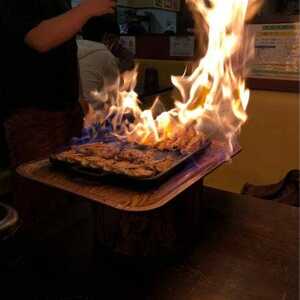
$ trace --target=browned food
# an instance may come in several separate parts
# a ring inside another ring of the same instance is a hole
[[[157,172],[153,169],[143,166],[139,164],[132,163],[127,161],[119,161],[121,162],[116,162],[113,166],[113,170],[115,173],[124,174],[133,177],[142,178],[151,177],[155,175],[156,173]]]
[[[111,159],[115,157],[120,152],[120,148],[119,146],[115,144],[95,143],[93,144],[88,144],[77,147],[77,151],[80,153],[87,155],[94,155],[99,156],[106,159]]]
[[[203,142],[203,138],[198,136],[194,136],[196,137],[191,138],[187,144],[181,152],[183,154],[187,154],[195,152],[200,146]]]
[[[162,173],[166,170],[170,168],[175,162],[175,160],[171,158],[168,158],[161,160],[153,163],[153,167],[159,172],[157,173]]]
[[[143,161],[145,158],[145,152],[141,151],[143,150],[134,149],[126,148],[128,149],[124,149],[119,153],[118,158],[118,159],[122,160],[131,161]]]
[[[71,163],[78,163],[82,165],[86,165],[87,163],[86,157],[72,149],[73,150],[66,151],[55,156],[54,158],[60,161],[63,161]]]
[[[156,155],[156,152],[157,151],[148,149],[142,150],[131,148],[125,148],[119,153],[118,158],[120,160],[132,161],[134,162],[145,163],[149,160],[154,160]]]
[[[114,168],[122,170],[123,169],[135,169],[141,167],[141,165],[133,162],[127,161],[119,161],[114,163]]]
[[[148,167],[146,168],[154,170],[158,173],[161,173],[168,169],[175,163],[176,159],[174,156],[169,155],[162,158],[157,158],[157,150],[147,149],[143,151],[142,150],[132,149],[125,149],[118,154],[118,159],[124,160],[127,161],[132,161],[133,163],[137,163]]]
[[[114,160],[110,159],[105,159],[101,157],[97,156],[87,156],[86,159],[88,166],[89,167],[94,169],[107,170],[107,171],[112,169],[112,165],[114,164]]]
[[[101,147],[96,147],[96,151],[93,150],[90,144],[88,147],[80,147],[80,153],[75,148],[64,152],[52,157],[57,160],[66,162],[88,168],[101,171],[112,172],[119,174],[127,175],[132,177],[143,178],[150,177],[156,175],[157,171],[155,168],[148,167],[139,163],[127,160],[123,160],[107,159],[103,157],[103,155],[98,152]]]
[[[204,135],[196,131],[195,130],[193,126],[189,126],[191,127],[185,128],[182,130],[175,131],[172,135],[158,143],[156,146],[160,151],[169,150],[167,151],[177,150],[184,155],[189,154],[197,150],[201,144],[204,140]]]
[[[141,165],[126,161],[120,161],[118,162],[114,160],[109,160],[98,157],[89,157],[86,159],[88,163],[88,166],[94,169],[105,170],[103,171],[110,172],[115,172],[113,173],[128,175],[134,177],[144,177],[151,176],[155,173],[154,172],[153,170],[148,170],[142,167]]]
[[[126,175],[131,177],[142,178],[152,177],[164,172],[172,167],[178,160],[178,155],[174,152],[161,151],[150,147],[141,148],[132,144],[126,145],[121,148],[120,144],[107,144],[99,142],[101,143],[88,144],[74,147],[71,149],[55,156],[54,159],[72,164],[79,165],[83,167],[106,172]],[[199,147],[199,137],[189,138],[189,140],[186,144],[185,150],[188,153]],[[169,145],[168,141],[164,146],[171,146],[171,139]]]

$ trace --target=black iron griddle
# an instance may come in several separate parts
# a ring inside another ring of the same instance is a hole
[[[181,154],[179,151],[165,151],[169,154],[173,154],[177,158],[172,166],[168,169],[154,176],[150,177],[138,177],[112,172],[105,171],[99,168],[99,169],[92,168],[80,165],[79,163],[73,163],[59,160],[56,155],[70,149],[70,147],[66,147],[63,151],[50,156],[50,161],[54,167],[60,170],[69,172],[96,180],[107,180],[112,181],[116,183],[120,182],[120,178],[122,180],[148,185],[159,183],[173,174],[180,168],[184,166],[186,162],[191,160],[194,156],[203,154],[210,144],[209,139],[204,142],[200,144],[198,149],[186,155]],[[144,146],[136,146],[140,150],[146,147]]]

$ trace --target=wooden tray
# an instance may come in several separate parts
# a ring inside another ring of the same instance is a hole
[[[163,206],[198,181],[225,162],[226,158],[223,145],[212,143],[206,151],[205,155],[196,156],[190,161],[179,171],[167,180],[161,184],[147,189],[133,189],[132,186],[125,186],[109,184],[104,182],[87,180],[77,175],[71,175],[63,172],[59,172],[52,167],[48,159],[24,164],[17,169],[18,174],[26,178],[46,185],[51,187],[60,189],[90,200],[96,202],[121,210],[137,212],[149,211]],[[239,148],[235,151],[234,155],[238,153],[241,149]]]

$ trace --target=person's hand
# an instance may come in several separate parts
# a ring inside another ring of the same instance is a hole
[[[91,17],[102,16],[102,15],[114,13],[114,9],[116,5],[115,1],[113,0],[83,0],[81,4],[82,9],[84,10],[87,15],[87,16]]]

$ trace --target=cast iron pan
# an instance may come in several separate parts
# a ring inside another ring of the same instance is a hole
[[[55,168],[64,171],[70,172],[76,175],[80,175],[90,179],[103,181],[103,180],[111,182],[115,184],[121,181],[126,183],[130,182],[146,186],[160,183],[175,173],[178,169],[182,167],[195,156],[202,155],[205,151],[211,144],[209,140],[207,140],[200,145],[198,149],[188,155],[183,156],[178,154],[178,160],[167,170],[152,177],[142,178],[137,177],[133,177],[128,175],[111,172],[104,171],[100,169],[94,169],[75,164],[62,161],[56,159],[55,155],[50,156],[50,161]],[[63,152],[70,148],[65,148]]]

